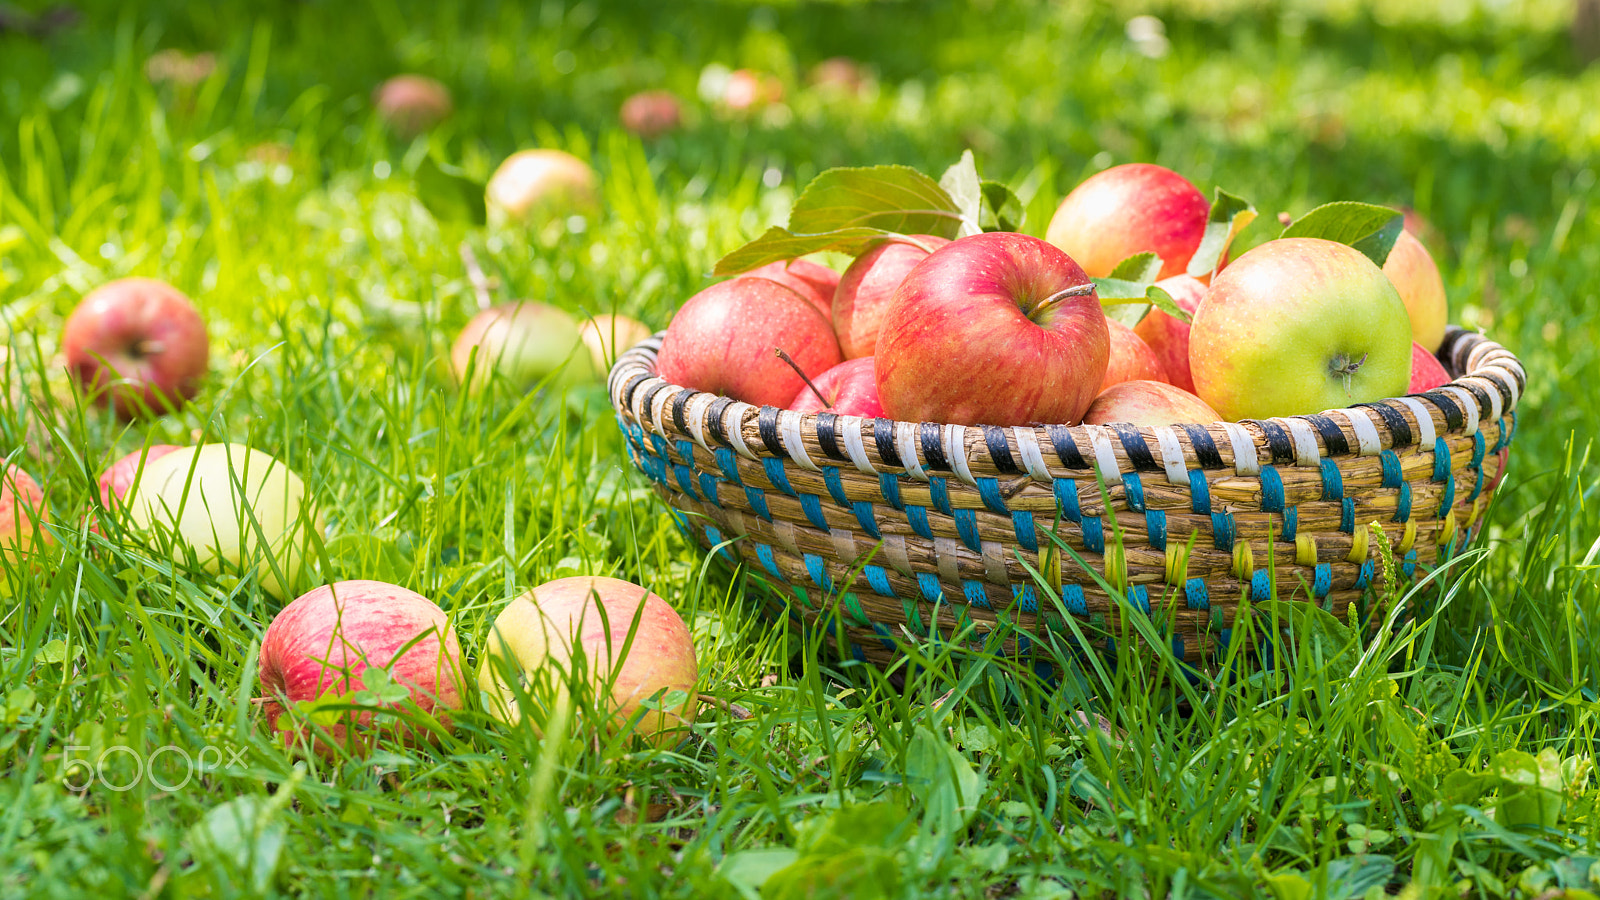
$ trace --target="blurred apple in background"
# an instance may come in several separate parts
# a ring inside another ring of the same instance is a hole
[[[1134,333],[1152,349],[1166,374],[1167,382],[1193,394],[1194,384],[1189,368],[1189,340],[1190,324],[1156,309],[1152,309],[1134,328]],[[1156,286],[1162,288],[1179,307],[1193,316],[1206,292],[1206,285],[1196,278],[1185,274],[1159,281]]]
[[[808,82],[816,89],[826,93],[842,95],[858,95],[865,85],[867,78],[861,65],[849,57],[835,56],[821,61],[811,68],[808,75]]]
[[[477,679],[490,714],[506,724],[517,724],[528,711],[537,714],[531,724],[542,734],[548,716],[562,704],[577,718],[580,734],[603,730],[614,734],[631,727],[639,738],[656,747],[670,747],[687,735],[696,715],[698,668],[691,635],[681,617],[663,599],[640,586],[613,577],[579,576],[550,581],[514,599],[496,618],[487,641]],[[573,704],[572,687],[588,694]],[[536,707],[530,711],[519,699],[519,692]]]
[[[1118,383],[1103,391],[1090,406],[1083,419],[1086,424],[1128,423],[1138,426],[1151,426],[1187,423],[1206,423],[1222,421],[1222,417],[1198,396],[1165,382],[1146,380],[1132,380]]]
[[[994,232],[965,237],[941,247],[912,270],[898,288],[882,322],[876,354],[879,394],[888,416],[901,420],[1006,426],[1033,423],[1076,424],[1097,393],[1109,357],[1109,330],[1092,282],[1070,256],[1042,240],[1018,233]]]
[[[1408,393],[1419,393],[1429,391],[1448,383],[1452,380],[1447,371],[1435,355],[1420,343],[1412,342],[1412,366]]]
[[[1145,380],[1171,382],[1168,374],[1153,349],[1147,344],[1130,328],[1119,321],[1108,319],[1107,323],[1110,342],[1107,369],[1100,385],[1100,392],[1115,384],[1132,380]]]
[[[800,376],[774,352],[782,348],[807,375],[825,372],[843,360],[828,318],[796,291],[768,279],[742,276],[707,287],[686,301],[670,322],[658,357],[658,375],[667,381],[684,387],[726,395],[751,404],[785,407],[804,385]]]
[[[471,392],[481,391],[496,374],[506,379],[516,390],[529,391],[547,378],[560,387],[592,381],[605,369],[595,366],[576,321],[562,309],[532,301],[515,301],[483,309],[467,323],[452,346],[451,367],[457,382]]]
[[[810,386],[805,386],[787,407],[792,410],[808,414],[827,411],[838,414],[873,418],[885,416],[878,394],[874,358],[869,356],[844,361],[812,379],[813,384],[822,395],[820,399]]]
[[[1154,252],[1164,261],[1158,277],[1164,279],[1184,273],[1203,236],[1211,208],[1202,193],[1184,177],[1171,170],[1154,164],[1127,164],[1109,168],[1086,179],[1064,198],[1048,226],[1046,239],[1072,257],[1091,277],[1107,277],[1124,258],[1143,252]]]
[[[620,109],[619,118],[623,128],[645,139],[652,139],[677,129],[683,124],[683,104],[676,95],[666,90],[648,90],[636,93],[626,98]]]
[[[411,139],[433,128],[451,114],[453,107],[450,91],[440,81],[418,74],[401,74],[386,80],[374,91],[373,102],[381,119],[400,138]]]
[[[856,257],[840,277],[831,302],[834,328],[846,358],[859,358],[874,355],[882,321],[897,289],[911,270],[936,250],[951,242],[933,235],[917,234],[904,239],[890,239],[874,245]]]
[[[1442,344],[1447,319],[1448,305],[1441,276],[1431,256],[1419,240],[1412,234],[1402,230],[1381,270],[1394,285],[1409,314],[1413,340],[1432,352]]]
[[[652,335],[654,331],[640,321],[621,314],[599,313],[585,320],[580,327],[580,337],[588,349],[596,372],[603,377],[615,362],[617,357]]]
[[[592,217],[600,212],[599,180],[589,165],[571,154],[556,149],[531,149],[518,152],[509,157],[496,169],[487,185],[486,196],[490,225],[497,227],[516,225],[539,228],[551,221],[574,215]]]
[[[50,522],[42,490],[37,482],[26,472],[14,465],[0,461],[0,559],[8,565],[13,565],[54,541],[44,524]]]
[[[840,273],[826,266],[803,259],[796,259],[766,264],[738,277],[760,277],[772,280],[791,288],[814,305],[831,320],[833,299],[841,278]]]
[[[728,74],[721,93],[721,102],[729,110],[739,113],[751,112],[782,100],[784,95],[783,83],[773,75],[751,69],[738,69]]]
[[[107,283],[87,294],[67,319],[61,343],[67,365],[76,380],[95,402],[110,403],[120,416],[130,419],[148,412],[159,414],[178,410],[198,392],[209,365],[209,339],[205,323],[189,298],[165,282],[142,278],[126,278]]]

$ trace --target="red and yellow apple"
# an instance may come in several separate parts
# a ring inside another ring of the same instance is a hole
[[[746,273],[739,277],[760,277],[772,280],[791,288],[814,305],[831,320],[833,299],[841,278],[840,273],[829,267],[803,259],[795,259],[770,263]]]
[[[1202,193],[1181,175],[1162,166],[1151,164],[1127,164],[1109,168],[1086,179],[1065,197],[1048,225],[1046,239],[1072,257],[1091,277],[1107,277],[1120,261],[1138,253],[1155,252],[1164,263],[1158,277],[1165,279],[1184,273],[1203,236],[1211,208]]]
[[[936,236],[919,234],[900,239],[890,239],[874,245],[858,256],[840,277],[831,301],[833,324],[846,359],[874,356],[882,320],[895,292],[910,271],[931,253],[951,242]]]
[[[42,490],[37,482],[19,467],[0,461],[0,560],[13,565],[55,541],[44,526],[50,521]]]
[[[61,344],[69,371],[96,402],[109,403],[125,419],[151,412],[159,414],[177,410],[198,392],[209,363],[209,340],[205,323],[189,298],[165,282],[142,278],[126,278],[107,283],[87,294],[67,319]]]
[[[600,212],[599,180],[588,164],[569,153],[553,149],[531,149],[514,153],[496,169],[486,187],[486,199],[490,224],[496,227],[515,225],[538,228],[553,220],[575,215],[594,216]]]
[[[1441,275],[1429,252],[1417,238],[1407,231],[1401,231],[1381,270],[1394,285],[1408,312],[1413,340],[1432,353],[1442,343],[1447,322],[1448,305]]]
[[[813,384],[817,390],[813,391],[811,385],[805,386],[788,406],[791,410],[809,414],[827,411],[839,414],[872,418],[885,416],[878,394],[874,356],[845,360],[812,379]],[[816,396],[819,390],[823,397]]]
[[[682,103],[676,95],[666,90],[648,90],[633,94],[626,98],[620,109],[619,118],[624,129],[646,139],[655,138],[681,127],[683,116]]]
[[[1189,367],[1189,323],[1152,308],[1133,330],[1154,352],[1164,371],[1168,382],[1191,393],[1195,390]],[[1185,274],[1159,281],[1156,286],[1164,290],[1181,309],[1193,316],[1200,304],[1208,287],[1198,279]]]
[[[1132,328],[1116,320],[1107,319],[1110,346],[1107,367],[1100,386],[1101,393],[1114,384],[1134,380],[1145,380],[1170,382],[1170,377],[1154,350],[1139,337]]]
[[[1152,426],[1188,423],[1206,423],[1222,421],[1222,417],[1198,396],[1165,382],[1149,380],[1131,380],[1118,383],[1103,391],[1092,403],[1082,420],[1087,424],[1125,423],[1140,426]]]
[[[453,107],[450,91],[440,81],[417,74],[402,74],[386,80],[374,91],[373,100],[379,116],[389,128],[402,138],[413,138],[433,128],[451,114]]]
[[[461,331],[452,347],[451,368],[457,382],[473,392],[481,390],[497,375],[506,379],[518,390],[527,391],[549,378],[557,385],[574,385],[594,380],[602,369],[595,366],[578,325],[571,315],[556,307],[531,301],[515,301],[481,310]]]

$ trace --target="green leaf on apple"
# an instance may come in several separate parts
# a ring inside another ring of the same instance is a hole
[[[788,260],[820,251],[834,251],[853,256],[858,255],[874,242],[897,234],[876,228],[858,227],[815,234],[796,234],[782,227],[772,226],[760,237],[723,256],[714,267],[713,275],[726,276],[747,272],[769,263]]]
[[[484,225],[487,218],[485,192],[485,185],[469,177],[459,167],[438,161],[431,155],[422,158],[413,173],[418,199],[434,217],[442,222],[453,221],[478,226]]]
[[[958,162],[949,167],[940,179],[938,184],[954,202],[960,212],[960,226],[958,234],[963,237],[981,233],[980,220],[983,200],[982,183],[977,171],[972,151],[968,149],[964,151]]]
[[[1146,290],[1146,297],[1150,302],[1152,307],[1182,322],[1187,323],[1193,321],[1190,313],[1180,307],[1166,290],[1152,283]]]
[[[1153,252],[1143,252],[1131,256],[1119,263],[1106,278],[1091,278],[1097,288],[1097,294],[1108,318],[1114,319],[1130,327],[1135,326],[1149,311],[1151,304],[1148,293],[1164,262]]]
[[[1210,208],[1207,224],[1200,243],[1190,260],[1186,272],[1193,277],[1204,277],[1214,272],[1225,258],[1233,240],[1257,217],[1257,211],[1249,201],[1217,188]]]
[[[1132,255],[1118,263],[1108,275],[1108,279],[1142,283],[1147,285],[1155,282],[1164,264],[1163,260],[1154,252],[1148,251]]]
[[[1285,227],[1280,237],[1306,237],[1326,239],[1346,244],[1360,251],[1381,268],[1403,228],[1403,216],[1401,212],[1387,207],[1351,201],[1342,201],[1325,204],[1315,208]]]
[[[985,180],[979,185],[983,195],[983,202],[980,218],[980,227],[985,231],[1019,232],[1026,217],[1026,210],[1017,195],[1008,187],[1000,182]]]

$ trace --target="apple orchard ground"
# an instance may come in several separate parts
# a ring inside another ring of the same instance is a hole
[[[708,703],[694,739],[667,751],[540,741],[469,710],[439,747],[390,746],[345,765],[296,760],[272,742],[253,703],[256,647],[277,604],[253,582],[219,582],[116,535],[104,540],[63,527],[62,563],[0,601],[0,896],[610,896],[739,897],[1379,896],[1457,884],[1472,897],[1588,896],[1600,854],[1595,779],[1575,786],[1597,732],[1597,467],[1587,455],[1600,410],[1600,221],[1594,161],[1600,158],[1600,69],[1583,70],[1568,48],[1569,3],[1173,2],[801,5],[595,3],[487,4],[120,4],[95,1],[54,34],[15,31],[0,10],[0,322],[7,341],[0,451],[40,479],[59,522],[77,522],[100,466],[144,442],[243,441],[290,461],[329,509],[328,575],[392,580],[433,598],[452,614],[471,665],[499,608],[526,587],[566,574],[607,573],[654,586],[693,626]],[[823,654],[760,617],[757,585],[704,563],[626,462],[601,388],[527,400],[501,391],[470,400],[447,390],[447,343],[476,308],[456,248],[469,240],[503,294],[663,323],[724,252],[783,218],[797,187],[826,166],[900,162],[937,174],[970,146],[983,173],[1015,188],[1038,235],[1065,190],[1114,162],[1153,161],[1251,198],[1264,214],[1243,243],[1264,240],[1272,215],[1342,198],[1416,206],[1433,224],[1454,321],[1483,330],[1521,355],[1529,374],[1509,477],[1471,566],[1392,657],[1356,665],[1337,645],[1284,671],[1176,687],[1133,657],[1078,668],[1053,691],[1018,684],[999,664],[941,653],[892,678]],[[125,273],[166,278],[197,299],[213,331],[212,373],[195,406],[131,429],[77,406],[53,362],[63,320],[84,291]],[[562,147],[594,162],[606,212],[550,242],[494,238],[452,216],[451,180],[415,175],[428,151],[480,181],[505,154],[530,146]],[[435,75],[454,91],[457,113],[428,139],[403,144],[370,117],[370,89],[406,70]],[[784,104],[744,121],[722,118],[695,93],[708,63],[766,69],[784,85]],[[615,128],[624,96],[659,86],[691,100],[684,130],[645,144]],[[215,72],[194,87],[150,86],[145,60],[164,48],[215,53]],[[808,68],[834,55],[863,60],[873,76],[859,97],[807,87]]]

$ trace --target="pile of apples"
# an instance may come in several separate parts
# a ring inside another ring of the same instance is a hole
[[[1108,169],[1085,180],[1062,201],[1043,240],[1013,231],[975,234],[952,241],[926,234],[891,236],[871,245],[841,273],[804,259],[773,263],[707,288],[687,300],[669,325],[658,359],[658,374],[674,384],[797,411],[976,425],[1123,423],[1151,426],[1306,414],[1438,387],[1449,379],[1434,354],[1445,336],[1446,297],[1437,268],[1421,242],[1402,230],[1381,268],[1360,249],[1324,238],[1286,237],[1268,241],[1198,277],[1185,272],[1207,232],[1209,206],[1200,190],[1176,172],[1158,165],[1132,164]],[[1122,260],[1152,252],[1162,263],[1157,283],[1190,320],[1153,309],[1132,327],[1106,315],[1092,279],[1110,276]]]

